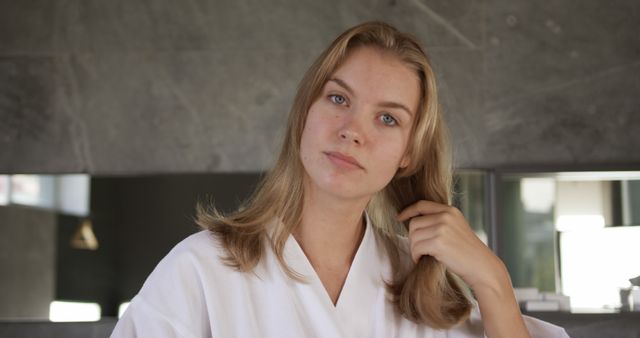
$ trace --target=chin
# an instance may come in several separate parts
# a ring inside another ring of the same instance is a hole
[[[348,179],[344,179],[337,180],[332,177],[321,182],[316,183],[315,185],[319,190],[324,192],[329,195],[334,196],[337,198],[347,200],[358,200],[371,198],[378,190],[371,190],[372,186],[368,184],[355,184],[352,179],[350,183]]]
[[[313,170],[305,172],[305,179],[307,183],[311,184],[310,188],[334,197],[345,200],[356,200],[369,199],[377,192],[385,187],[388,182],[372,182],[371,178],[361,174],[354,175],[349,172],[342,172],[331,167],[315,166]]]

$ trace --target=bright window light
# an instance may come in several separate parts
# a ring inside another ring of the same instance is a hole
[[[66,214],[75,215],[80,217],[89,215],[90,191],[90,176],[86,174],[71,174],[67,175],[61,175],[56,177],[57,183],[56,181],[57,194],[56,198],[57,204],[57,209]]]
[[[610,227],[588,231],[581,231],[563,232],[560,236],[560,250],[562,285],[562,292],[570,297],[572,308],[578,310],[601,309],[613,309],[620,306],[619,288],[631,286],[629,279],[638,275],[638,257],[640,257],[640,227],[635,226],[631,227]]]
[[[24,175],[20,174],[11,176],[11,192],[10,199],[12,203],[29,206],[32,206],[44,208],[54,208],[54,192],[55,188],[54,177],[51,175]]]
[[[41,208],[50,209],[63,213],[80,217],[87,217],[90,213],[90,175],[84,174],[50,175],[32,175],[19,174],[15,175],[0,175],[0,205],[16,204]]]
[[[13,175],[11,179],[12,181],[12,187],[11,198],[12,202],[19,204],[35,206],[38,205],[41,197],[41,186],[37,175]]]
[[[79,322],[98,321],[101,317],[101,308],[97,303],[75,302],[54,301],[50,303],[50,312],[49,319],[53,322]]]
[[[556,191],[555,180],[551,178],[523,178],[521,181],[521,186],[520,197],[526,211],[537,213],[546,213],[550,212],[555,202],[555,197]]]
[[[557,218],[556,223],[556,229],[561,232],[576,231],[584,231],[597,229],[601,229],[605,227],[605,220],[603,215],[562,215]]]
[[[124,313],[128,307],[130,303],[131,302],[124,302],[120,304],[118,311],[118,318],[121,318]]]

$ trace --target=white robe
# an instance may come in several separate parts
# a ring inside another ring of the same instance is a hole
[[[359,247],[336,305],[332,301],[298,243],[291,235],[285,245],[284,258],[291,268],[306,277],[306,282],[295,281],[285,274],[272,250],[268,248],[264,257],[253,273],[241,273],[225,265],[219,257],[226,255],[219,242],[207,231],[202,231],[183,240],[158,264],[115,327],[110,338],[131,337],[148,338],[190,337],[206,337],[223,338],[232,337],[253,338],[262,337],[285,338],[321,337],[412,338],[442,337],[459,338],[485,337],[479,312],[476,305],[469,320],[449,330],[438,330],[411,322],[397,313],[387,294],[384,280],[390,280],[391,269],[382,245],[367,219],[365,234]],[[525,316],[525,322],[532,337],[568,337],[562,328]]]

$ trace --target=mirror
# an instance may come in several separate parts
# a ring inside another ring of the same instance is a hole
[[[630,287],[629,279],[640,275],[637,260],[640,252],[640,213],[640,172],[632,171],[611,172],[569,172],[501,173],[499,183],[499,201],[498,205],[500,228],[500,253],[508,267],[515,287],[534,287],[541,291],[560,292],[570,297],[572,311],[614,311],[621,308],[620,289]]]
[[[218,174],[186,174],[123,176],[43,175],[9,175],[0,176],[0,271],[3,277],[0,292],[0,320],[81,320],[82,317],[53,316],[53,312],[69,313],[68,302],[92,303],[98,307],[98,318],[117,317],[122,304],[135,295],[150,272],[174,245],[198,229],[193,220],[195,202],[212,199],[219,210],[226,212],[233,210],[252,193],[259,181],[261,173],[222,173]],[[495,249],[507,264],[516,287],[533,286],[545,291],[563,291],[575,297],[574,304],[581,304],[579,295],[571,290],[573,281],[596,283],[596,277],[577,274],[568,269],[587,266],[582,258],[590,250],[625,267],[624,275],[640,274],[625,260],[604,254],[621,255],[615,249],[636,247],[631,245],[607,247],[602,240],[609,234],[624,228],[637,233],[640,220],[640,172],[568,173],[564,172],[516,173],[458,170],[454,180],[454,203],[464,214],[477,235]],[[592,237],[580,237],[584,232],[571,230],[571,226],[603,231],[596,245]],[[613,286],[600,286],[608,292],[609,301],[590,306],[615,308]],[[491,204],[492,190],[497,192],[496,205]],[[587,218],[563,218],[563,216],[602,216]],[[86,315],[96,307],[79,310]],[[625,233],[623,237],[630,239],[637,235]],[[618,244],[617,236],[606,240]],[[28,196],[39,191],[41,197]],[[80,181],[72,181],[71,177],[81,177]],[[575,250],[577,243],[587,244]],[[69,200],[68,196],[76,196],[75,202]]]

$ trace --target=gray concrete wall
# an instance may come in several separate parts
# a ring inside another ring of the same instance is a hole
[[[640,2],[591,0],[575,1],[452,0],[322,1],[163,1],[34,0],[0,2],[0,172],[87,172],[93,174],[258,171],[269,167],[277,151],[282,128],[297,82],[317,54],[341,31],[364,20],[383,19],[417,35],[425,43],[437,70],[445,109],[453,134],[457,166],[483,168],[531,165],[616,165],[640,163],[640,107]]]
[[[56,243],[53,239],[56,233],[56,216],[53,212],[26,207],[14,206],[0,206],[0,319],[27,319],[32,320],[39,319],[49,320],[49,304],[54,300],[55,284],[55,263]]]

